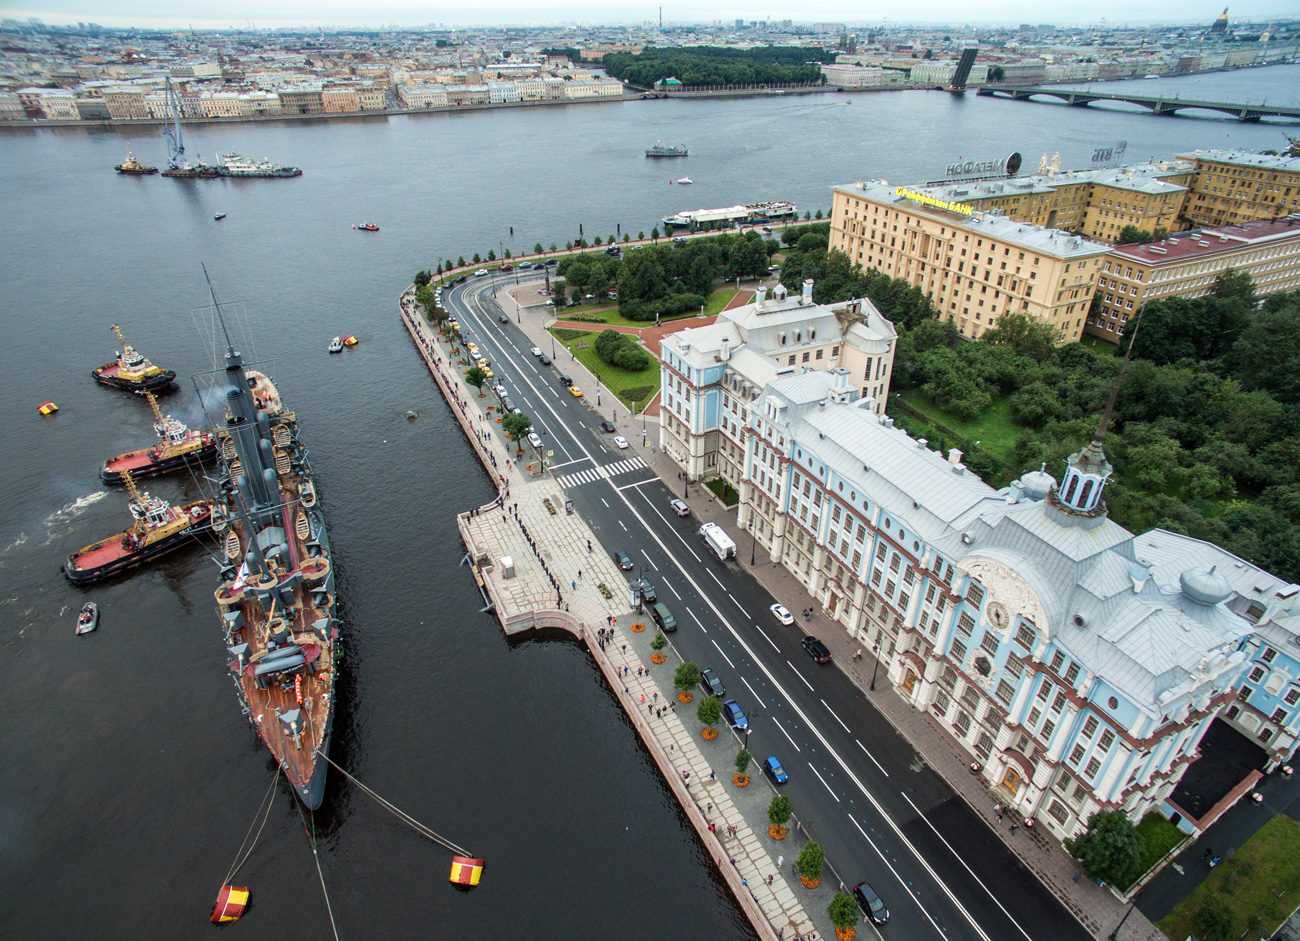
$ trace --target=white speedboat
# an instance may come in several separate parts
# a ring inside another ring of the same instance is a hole
[[[97,627],[98,615],[97,605],[92,602],[88,602],[82,608],[77,621],[76,633],[80,635],[94,631]]]
[[[677,180],[676,182],[681,185],[690,185],[694,182],[688,177],[684,177]]]
[[[327,351],[332,354],[341,352],[343,348],[343,339],[337,336],[331,340]]]

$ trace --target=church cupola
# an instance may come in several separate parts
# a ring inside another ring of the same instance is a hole
[[[1101,438],[1097,437],[1090,445],[1070,457],[1067,463],[1067,470],[1055,495],[1062,508],[1085,514],[1093,513],[1099,507],[1102,490],[1113,469],[1104,455]]]

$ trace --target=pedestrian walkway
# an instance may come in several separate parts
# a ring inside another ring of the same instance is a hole
[[[646,467],[644,460],[639,457],[633,457],[610,464],[601,465],[571,474],[558,476],[555,481],[563,488],[567,489],[600,480],[605,480]]]
[[[478,397],[465,384],[453,350],[427,325],[404,295],[402,317],[462,426],[500,488],[497,500],[459,515],[458,522],[476,580],[507,634],[542,628],[562,628],[583,640],[644,741],[748,919],[764,941],[798,938],[814,941],[831,930],[827,918],[812,919],[751,828],[762,824],[741,814],[676,713],[647,660],[642,660],[631,637],[645,638],[645,626],[626,613],[626,580],[579,514],[566,513],[560,481],[527,475],[508,453],[513,448],[493,432],[484,414],[475,414]],[[638,456],[596,469],[609,478],[646,466]],[[659,675],[671,685],[671,672]]]

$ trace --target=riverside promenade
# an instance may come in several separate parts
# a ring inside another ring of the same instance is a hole
[[[637,651],[645,637],[644,626],[628,612],[626,580],[579,515],[566,513],[564,492],[551,478],[535,476],[528,465],[519,465],[494,416],[480,405],[490,401],[464,382],[455,352],[422,317],[409,290],[400,299],[402,321],[472,446],[497,487],[498,497],[493,503],[458,514],[458,524],[473,574],[488,605],[507,634],[550,629],[565,630],[584,643],[614,693],[758,936],[766,941],[819,941],[833,931],[824,910],[813,918],[753,830],[766,827],[761,813],[741,811],[722,781],[726,776],[711,766],[699,747],[692,708],[683,707],[680,716],[672,704],[674,659],[656,665]]]

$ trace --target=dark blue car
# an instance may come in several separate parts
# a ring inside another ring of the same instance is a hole
[[[783,784],[787,782],[788,777],[778,759],[774,755],[763,760],[763,768],[765,772],[772,780],[775,784]]]
[[[728,722],[732,727],[742,731],[748,728],[748,720],[734,699],[724,700],[723,707],[724,714]]]

